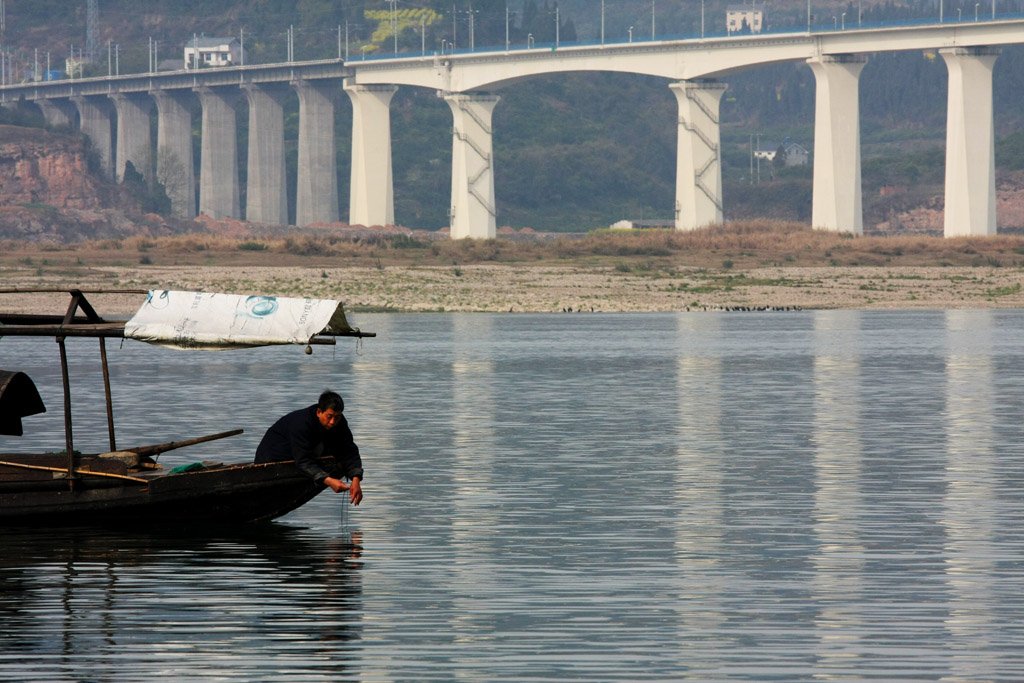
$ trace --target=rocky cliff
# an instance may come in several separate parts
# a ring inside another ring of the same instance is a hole
[[[142,213],[137,199],[126,189],[91,172],[89,166],[89,151],[84,137],[79,134],[52,132],[37,128],[0,125],[0,239],[10,239],[64,243],[139,235],[163,235],[202,230],[199,225],[191,221],[178,221]]]
[[[89,173],[85,140],[79,135],[53,133],[41,129],[2,125],[0,129],[0,207],[24,204],[45,204],[58,209],[93,209],[108,208],[123,203],[116,187]]]

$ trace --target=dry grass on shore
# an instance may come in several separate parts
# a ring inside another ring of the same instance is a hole
[[[233,238],[197,234],[172,237],[142,237],[69,245],[0,243],[0,287],[167,288],[339,298],[354,310],[557,311],[561,310],[656,311],[730,307],[900,308],[1023,307],[1024,235],[946,239],[930,237],[860,237],[810,230],[804,225],[752,220],[688,232],[662,231],[601,231],[581,236],[526,235],[490,240],[450,240],[404,232],[297,230],[284,234]]]
[[[715,269],[740,269],[774,266],[1013,266],[1024,263],[1024,236],[967,237],[947,239],[927,236],[860,237],[808,229],[807,225],[772,221],[744,221],[687,232],[663,230],[597,231],[581,237],[548,235],[543,239],[442,240],[419,238],[415,233],[393,232],[298,230],[286,235],[238,238],[195,234],[170,237],[141,237],[63,245],[5,241],[0,246],[0,265],[211,265],[306,265],[322,263],[333,266],[369,264],[394,265],[443,265],[578,261],[589,265],[646,262],[652,265]]]

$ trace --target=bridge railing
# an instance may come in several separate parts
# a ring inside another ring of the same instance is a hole
[[[841,14],[836,14],[833,21],[815,23],[811,25],[768,27],[757,33],[718,31],[695,32],[658,35],[654,37],[640,35],[607,37],[603,40],[579,40],[573,41],[516,43],[510,44],[507,50],[504,45],[449,49],[441,51],[429,51],[424,54],[413,51],[370,54],[349,58],[348,63],[409,58],[460,55],[482,55],[508,52],[551,51],[567,48],[655,44],[673,41],[694,41],[749,36],[769,36],[828,34],[846,31],[935,26],[939,25],[976,24],[973,14],[969,15],[946,14],[942,17],[919,17],[882,21],[857,21],[856,17],[843,21]],[[977,23],[1024,20],[1024,13],[1002,13],[992,17],[991,13],[980,13]]]
[[[619,35],[605,39],[547,42],[513,43],[506,47],[501,45],[426,51],[385,52],[350,56],[344,63],[355,65],[362,61],[366,62],[399,59],[417,59],[450,56],[484,55],[511,52],[535,52],[574,48],[588,48],[635,44],[639,46],[681,41],[696,41],[736,37],[829,35],[840,32],[894,28],[967,25],[978,23],[1024,20],[1024,13],[998,13],[993,17],[991,13],[979,12],[976,20],[974,13],[946,13],[942,16],[921,17],[869,22],[847,16],[844,21],[841,14],[830,15],[831,21],[799,26],[770,26],[757,33],[743,32],[713,31],[663,34],[652,37],[636,31],[630,36]],[[122,73],[116,76],[98,76],[86,78],[20,83],[7,83],[4,87],[56,85],[70,81],[85,83],[90,82],[107,82],[144,76],[186,73],[191,75],[221,71],[235,72],[296,64],[338,63],[342,59],[338,58],[282,62],[252,63],[188,71],[183,69],[172,71]]]

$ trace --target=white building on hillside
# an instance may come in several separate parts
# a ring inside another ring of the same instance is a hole
[[[184,46],[184,65],[185,69],[218,67],[244,64],[244,50],[239,39],[234,37],[214,37],[196,36]]]
[[[777,157],[780,147],[784,153],[782,161],[782,166],[803,166],[809,164],[810,156],[808,150],[801,145],[786,140],[780,145],[774,145],[771,143],[763,144],[762,148],[753,152],[753,156],[757,159],[773,162],[780,161]]]

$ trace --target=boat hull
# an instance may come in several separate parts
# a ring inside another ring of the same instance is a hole
[[[73,486],[65,479],[23,482],[20,486],[5,485],[0,500],[0,524],[114,524],[118,525],[191,524],[233,524],[266,521],[285,515],[309,501],[324,489],[303,475],[289,462],[246,464],[151,476],[144,482],[121,479],[103,479],[87,476],[77,480]]]

